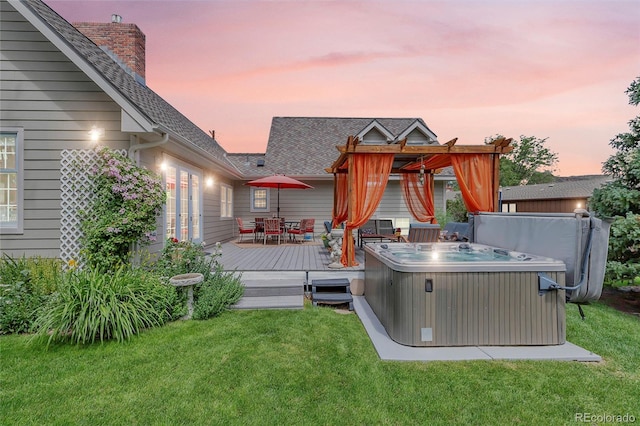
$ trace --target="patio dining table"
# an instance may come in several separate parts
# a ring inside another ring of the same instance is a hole
[[[282,227],[283,234],[287,232],[287,230],[292,229],[300,225],[300,220],[285,220],[284,223],[284,227]],[[255,219],[254,221],[249,222],[255,229],[256,223]],[[271,218],[274,219],[280,219],[278,218]],[[288,238],[291,238],[290,234]]]

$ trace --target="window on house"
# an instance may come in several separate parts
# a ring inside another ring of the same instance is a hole
[[[233,217],[233,191],[232,187],[221,183],[220,187],[221,191],[221,195],[220,200],[221,198],[220,214],[221,218],[229,218]]]
[[[251,203],[250,212],[268,212],[270,207],[269,204],[269,189],[265,188],[261,188],[251,187]]]
[[[516,203],[504,203],[503,201],[502,206],[502,212],[515,212],[517,211],[516,207]]]
[[[22,129],[4,129],[0,131],[0,228],[3,233],[22,233],[23,197],[22,155],[23,133]]]

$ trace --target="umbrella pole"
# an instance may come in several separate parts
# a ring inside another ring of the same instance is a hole
[[[279,199],[280,186],[278,186],[277,199],[277,217],[280,218],[280,214]]]

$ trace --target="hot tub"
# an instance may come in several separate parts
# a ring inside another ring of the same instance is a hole
[[[412,346],[471,346],[556,345],[565,343],[565,292],[561,290],[539,292],[540,275],[564,286],[566,266],[562,261],[478,244],[460,243],[390,243],[386,244],[368,244],[365,249],[365,298],[391,338],[400,344]]]

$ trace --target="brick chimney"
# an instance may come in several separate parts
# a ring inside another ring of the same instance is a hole
[[[96,23],[86,22],[72,23],[77,29],[116,60],[121,66],[136,78],[140,83],[145,84],[145,58],[146,38],[144,34],[137,25],[122,23],[122,17],[118,15],[113,14],[111,23]]]

